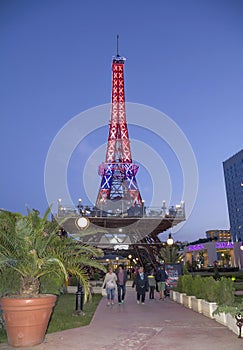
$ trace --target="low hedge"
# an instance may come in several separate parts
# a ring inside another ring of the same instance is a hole
[[[215,302],[219,305],[233,305],[235,300],[234,293],[235,290],[234,286],[234,282],[229,278],[222,277],[220,280],[215,280],[212,276],[208,277],[195,276],[187,275],[183,275],[179,277],[176,289],[178,292],[185,293],[188,295],[193,295],[199,299],[203,299],[210,302]]]

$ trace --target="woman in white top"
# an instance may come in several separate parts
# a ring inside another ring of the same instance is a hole
[[[113,306],[114,302],[115,292],[117,277],[115,273],[113,272],[113,268],[111,267],[109,267],[108,272],[105,276],[105,277],[102,288],[105,288],[106,286],[107,298],[107,306],[110,306],[110,302]]]

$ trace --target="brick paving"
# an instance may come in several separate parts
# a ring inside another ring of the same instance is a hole
[[[243,349],[243,338],[240,338],[226,327],[222,325],[175,302],[168,298],[164,301],[160,300],[150,300],[146,299],[145,305],[137,305],[136,300],[136,293],[132,288],[128,287],[126,299],[125,303],[119,306],[116,301],[115,306],[107,307],[105,298],[102,299],[97,309],[91,324],[87,326],[46,335],[45,342],[34,347],[29,347],[28,350],[121,350],[158,350],[162,349],[167,350],[171,349],[176,350],[219,350],[238,350]],[[0,344],[0,350],[10,350],[14,348],[6,344]],[[24,350],[28,348],[20,348]]]

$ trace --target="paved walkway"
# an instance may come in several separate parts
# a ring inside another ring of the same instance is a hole
[[[243,349],[243,338],[239,338],[226,327],[220,324],[215,321],[193,311],[167,298],[163,301],[159,300],[146,300],[144,305],[137,305],[135,291],[128,287],[126,302],[122,305],[115,304],[113,307],[107,307],[105,298],[102,299],[97,309],[91,324],[88,326],[51,334],[47,335],[44,343],[34,347],[28,348],[28,350],[136,350],[167,350],[171,349],[176,350],[217,350],[238,350]],[[10,350],[15,349],[5,344],[0,344],[0,350]]]

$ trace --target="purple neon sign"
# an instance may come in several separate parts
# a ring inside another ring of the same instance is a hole
[[[216,249],[230,249],[234,248],[234,243],[232,242],[216,242],[215,245]]]
[[[188,250],[190,251],[194,251],[206,249],[205,248],[203,244],[195,244],[197,245],[192,245],[188,246]]]
[[[234,243],[232,242],[216,242],[215,244],[215,248],[218,249],[230,249],[234,248]],[[204,245],[205,244],[194,244],[196,245],[192,245],[188,246],[188,251],[195,251],[202,250],[206,249]]]

